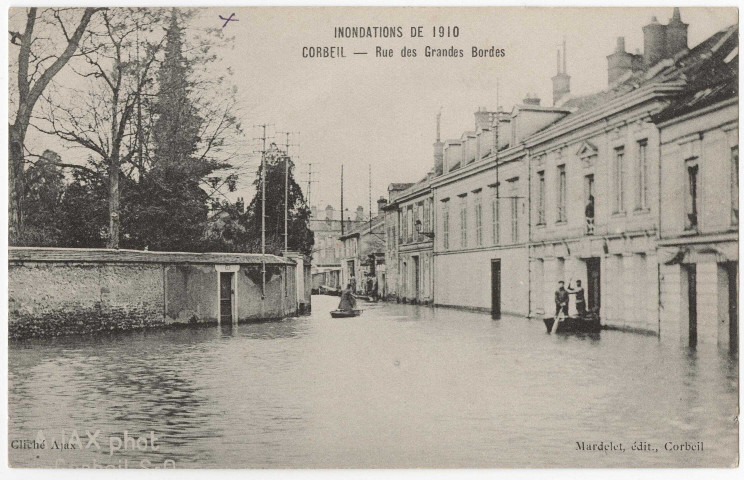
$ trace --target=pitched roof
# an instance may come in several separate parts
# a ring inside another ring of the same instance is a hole
[[[675,65],[662,71],[660,75],[683,77],[687,84],[682,92],[673,98],[668,107],[654,116],[653,120],[658,123],[719,102],[727,99],[736,98],[738,94],[738,24],[718,32],[676,61]]]
[[[669,107],[655,117],[655,121],[672,117],[690,109],[695,109],[719,101],[724,98],[738,95],[733,87],[737,84],[738,62],[738,25],[732,25],[714,34],[690,50],[684,50],[671,59],[664,59],[647,70],[637,71],[622,78],[608,89],[590,94],[569,98],[560,105],[561,109],[570,110],[570,114],[560,120],[545,127],[541,131],[571,120],[575,115],[592,110],[649,84],[683,80],[686,85],[683,92],[675,97]],[[696,93],[709,88],[710,92],[695,98]]]

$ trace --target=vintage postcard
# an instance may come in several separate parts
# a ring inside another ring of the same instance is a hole
[[[8,9],[8,463],[12,468],[97,469],[739,467],[739,108],[738,9],[730,7],[586,8],[345,7],[15,7]]]

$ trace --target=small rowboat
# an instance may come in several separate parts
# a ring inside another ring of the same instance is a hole
[[[330,312],[333,318],[345,318],[356,317],[360,315],[363,310],[355,309],[353,310],[335,310]]]
[[[601,329],[601,325],[599,316],[595,314],[589,314],[583,317],[565,317],[560,321],[556,323],[553,317],[544,318],[544,322],[548,333],[551,333],[555,326],[555,333],[598,333]]]

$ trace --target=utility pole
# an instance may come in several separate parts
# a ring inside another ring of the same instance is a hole
[[[313,165],[315,164],[309,163],[308,164],[308,169],[307,176],[308,174],[307,185],[307,199],[306,199],[308,206],[312,206],[311,199],[311,187],[312,183],[316,183],[318,181],[312,179],[313,171]]]
[[[290,140],[289,140],[291,132],[277,132],[286,134],[284,165],[285,169],[284,190],[284,253],[286,257],[288,250],[288,196],[289,190],[288,186],[289,176],[289,162],[290,158],[289,154]]]
[[[368,213],[369,219],[369,230],[370,236],[372,233],[372,198],[371,193],[372,183],[371,168],[371,164],[368,165],[369,181],[369,189],[368,193],[369,197],[368,199],[369,205],[369,209]]]
[[[266,262],[265,258],[266,252],[266,227],[265,223],[266,219],[266,211],[265,207],[266,195],[266,142],[267,138],[266,133],[266,128],[268,124],[255,125],[263,130],[260,139],[262,143],[261,156],[261,174],[260,178],[261,194],[261,243],[262,265],[262,276],[261,295],[262,301],[265,297],[266,275]]]

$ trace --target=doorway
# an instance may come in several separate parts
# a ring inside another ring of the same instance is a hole
[[[600,310],[601,288],[601,266],[600,258],[596,257],[586,259],[587,277],[587,307],[590,312],[595,311],[598,315]]]
[[[491,297],[492,305],[491,310],[493,319],[501,319],[501,259],[493,259],[491,262]]]
[[[233,315],[234,293],[233,283],[234,273],[232,272],[220,272],[220,323],[223,325],[231,325],[233,322]]]
[[[696,264],[687,264],[682,267],[684,269],[686,280],[684,284],[687,290],[687,300],[688,330],[689,347],[696,347],[697,343],[697,298],[696,275]]]
[[[728,288],[728,307],[729,337],[729,349],[732,354],[738,352],[738,266],[737,262],[726,262],[725,267],[727,276]]]

